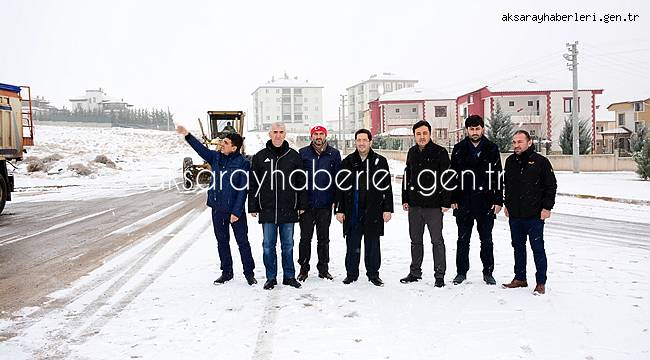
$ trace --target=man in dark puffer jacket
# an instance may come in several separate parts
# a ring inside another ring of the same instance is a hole
[[[296,150],[290,148],[288,143],[285,139],[286,135],[284,124],[279,122],[271,125],[269,135],[271,139],[266,143],[266,147],[253,156],[249,181],[249,212],[254,216],[259,216],[259,221],[263,229],[263,258],[266,269],[267,280],[263,289],[271,290],[277,283],[277,260],[276,247],[278,232],[280,236],[283,274],[283,284],[298,288],[302,285],[295,279],[295,268],[293,260],[294,232],[294,224],[299,221],[299,215],[307,208],[306,179],[301,157]]]

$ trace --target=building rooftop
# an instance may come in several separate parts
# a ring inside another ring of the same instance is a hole
[[[346,90],[357,86],[364,83],[371,81],[405,81],[418,82],[418,80],[404,78],[393,73],[387,72],[382,72],[384,73],[377,74],[373,74],[366,80],[364,80],[354,85],[347,88]]]
[[[402,88],[402,89],[387,93],[379,97],[379,101],[393,101],[416,100],[454,100],[457,98],[455,96],[451,96],[448,94],[440,92],[434,89],[428,88],[422,88],[412,87],[410,88]]]

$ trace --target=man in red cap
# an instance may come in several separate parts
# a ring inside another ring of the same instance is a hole
[[[308,207],[300,217],[300,228],[299,257],[298,262],[301,267],[297,280],[303,281],[307,279],[310,268],[311,244],[314,230],[316,226],[318,263],[317,264],[318,274],[320,278],[331,280],[332,276],[329,272],[329,231],[335,198],[335,177],[341,165],[341,157],[339,151],[327,144],[327,129],[321,125],[315,125],[310,130],[311,143],[299,150],[303,163],[303,168],[307,173],[308,181]]]

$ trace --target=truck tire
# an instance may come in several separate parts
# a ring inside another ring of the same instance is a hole
[[[185,190],[189,190],[193,188],[193,185],[196,180],[197,179],[193,179],[192,166],[193,168],[193,161],[191,157],[185,157],[183,160],[183,168],[182,166],[183,171],[182,172],[184,188]],[[188,173],[189,171],[189,175],[185,175]]]
[[[0,214],[1,214],[4,208],[6,201],[9,189],[8,190],[8,185],[3,176],[1,174],[0,176]]]

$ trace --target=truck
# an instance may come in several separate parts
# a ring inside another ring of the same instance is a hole
[[[7,201],[11,201],[11,194],[14,190],[14,179],[13,175],[9,173],[8,165],[16,167],[11,162],[22,161],[26,146],[33,146],[34,142],[34,132],[32,111],[31,90],[30,86],[18,86],[0,83],[0,213],[1,215]]]
[[[245,126],[245,111],[207,111],[207,119],[209,126],[209,134],[205,133],[201,119],[198,120],[201,131],[201,141],[207,147],[214,150],[218,150],[222,141],[228,133],[237,133],[243,137]],[[212,178],[210,166],[205,162],[198,164],[194,164],[191,157],[186,157],[183,161],[182,171],[183,175],[184,188],[188,190],[193,188],[195,184],[209,184]],[[246,155],[244,146],[242,146],[241,153],[250,160],[250,158]]]

